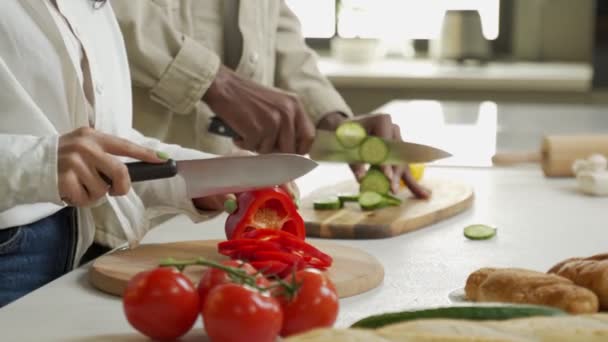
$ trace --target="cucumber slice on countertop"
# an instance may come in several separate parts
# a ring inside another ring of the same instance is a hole
[[[358,146],[364,141],[367,136],[367,133],[364,127],[360,124],[356,122],[345,122],[340,125],[336,130],[336,137],[342,146],[346,148],[353,148]]]
[[[322,199],[317,200],[313,202],[313,208],[316,210],[335,210],[340,209],[344,206],[342,202],[338,197],[334,196],[330,196]]]
[[[359,154],[362,161],[366,163],[375,164],[380,164],[385,161],[388,157],[389,153],[389,149],[386,143],[380,138],[373,136],[369,136],[363,141],[359,147]]]
[[[356,328],[362,328],[375,329],[387,325],[407,321],[422,319],[457,319],[480,320],[501,320],[537,316],[560,316],[567,315],[564,311],[554,308],[544,306],[530,305],[512,305],[507,304],[503,305],[473,306],[465,306],[443,307],[421,310],[396,312],[370,316],[354,323],[351,327]]]
[[[496,234],[496,228],[487,225],[479,224],[473,224],[475,225],[470,225],[464,228],[464,236],[469,239],[476,240],[483,240],[493,238]]]
[[[360,192],[372,191],[381,194],[387,194],[390,189],[390,182],[383,172],[378,169],[374,168],[370,168],[366,174],[361,180],[360,185]]]

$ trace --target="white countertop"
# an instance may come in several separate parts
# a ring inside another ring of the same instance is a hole
[[[328,77],[336,87],[355,88],[371,88],[376,87],[389,88],[438,89],[528,92],[526,91],[559,92],[586,92],[591,90],[593,70],[591,64],[581,63],[529,62],[490,62],[484,65],[461,65],[449,62],[439,63],[429,59],[405,59],[387,58],[364,64],[350,64],[328,57],[322,57],[319,61],[319,67],[322,73]]]
[[[546,179],[536,168],[502,169],[430,168],[426,177],[447,177],[470,183],[474,186],[476,197],[473,209],[460,215],[421,230],[394,238],[378,240],[338,240],[334,242],[356,246],[376,256],[385,267],[386,276],[383,284],[370,292],[342,300],[337,326],[344,327],[356,320],[373,313],[418,307],[449,304],[448,295],[452,290],[463,287],[465,279],[470,272],[482,266],[519,266],[543,271],[564,258],[606,252],[608,248],[608,234],[606,224],[608,217],[608,198],[592,198],[576,193],[573,179]],[[87,283],[86,276],[87,268],[82,267],[0,310],[0,330],[4,341],[147,341],[129,326],[123,314],[120,299],[98,292]],[[196,226],[180,216],[149,233],[143,242],[158,242],[200,239],[223,238],[223,222],[225,215]],[[318,187],[330,184],[350,176],[347,166],[323,165],[298,181],[304,195]],[[476,222],[494,224],[498,227],[498,234],[494,239],[486,241],[468,241],[462,235],[463,226]],[[200,320],[186,341],[194,341],[202,335]]]

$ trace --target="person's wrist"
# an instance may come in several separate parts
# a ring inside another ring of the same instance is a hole
[[[348,119],[347,115],[341,112],[331,112],[326,114],[319,120],[317,125],[317,129],[329,130],[333,131],[343,122]]]
[[[202,100],[206,103],[211,106],[218,101],[220,101],[225,98],[226,90],[230,87],[229,85],[234,77],[233,73],[229,69],[222,65],[221,65],[216,74],[214,79],[211,84],[207,90],[203,95]]]

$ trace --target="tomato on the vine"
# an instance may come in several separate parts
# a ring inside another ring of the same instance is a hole
[[[183,335],[191,329],[197,319],[199,311],[199,296],[192,282],[179,271],[171,267],[160,267],[152,270],[139,273],[130,280],[123,295],[123,308],[128,321],[132,326],[143,334],[153,339],[160,340],[173,340]]]
[[[278,297],[283,311],[283,325],[281,331],[281,336],[287,336],[317,328],[333,326],[338,315],[339,303],[339,299],[334,284],[322,273],[315,269],[305,269],[296,272],[294,276],[288,276],[283,280],[290,283],[294,282],[301,285],[293,296],[281,295]]]
[[[219,285],[232,282],[228,274],[223,270],[214,267],[210,267],[205,270],[198,285],[198,292],[200,300],[201,311],[210,291],[215,287]],[[246,274],[253,276],[259,273],[251,264],[243,262],[239,260],[228,260],[221,263],[222,265],[235,268],[239,268],[245,271]],[[269,286],[269,281],[260,274],[256,278],[256,284],[261,287],[265,287]]]
[[[202,313],[205,329],[211,341],[216,342],[237,342],[244,341],[271,342],[275,341],[282,327],[283,316],[279,302],[268,294],[259,291],[240,284],[228,283],[215,286],[208,294]]]

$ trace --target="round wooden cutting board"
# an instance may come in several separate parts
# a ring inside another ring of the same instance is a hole
[[[98,258],[89,269],[89,279],[93,286],[104,292],[121,296],[130,278],[138,272],[154,268],[161,259],[171,257],[175,259],[187,259],[202,257],[217,261],[224,260],[228,258],[217,253],[217,244],[220,240],[207,240],[203,241],[189,241],[159,244],[144,244],[130,250],[119,250]],[[336,286],[339,297],[348,297],[365,292],[378,286],[384,279],[384,269],[377,259],[363,251],[352,247],[326,242],[316,242],[312,244],[334,258],[333,266],[327,271],[329,276]],[[205,267],[201,266],[191,266],[186,268],[185,273],[196,285]]]

